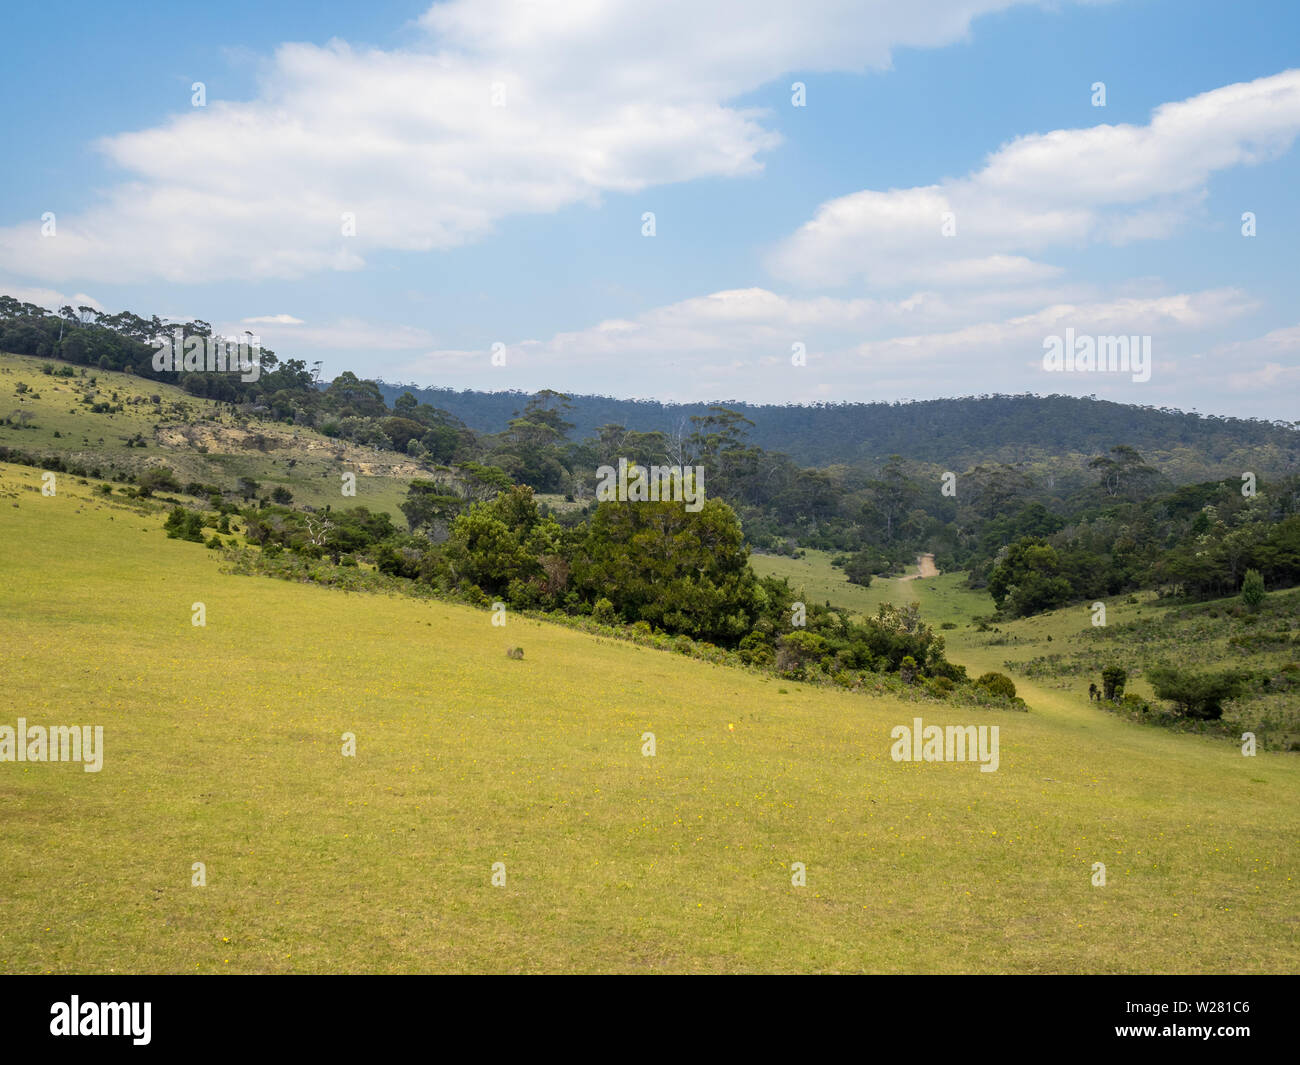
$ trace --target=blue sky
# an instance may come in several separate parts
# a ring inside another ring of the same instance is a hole
[[[64,301],[209,321],[229,332],[252,329],[281,355],[393,380],[471,388],[542,388],[683,400],[732,398],[774,402],[924,398],[996,391],[1089,394],[1135,403],[1271,418],[1300,418],[1300,300],[1295,299],[1300,228],[1300,15],[1295,4],[1123,0],[1107,3],[929,0],[907,3],[666,0],[660,4],[454,0],[448,3],[136,5],[128,12],[72,2],[20,5],[6,14],[11,47],[3,70],[5,136],[17,161],[0,173],[0,290],[55,307]],[[1150,380],[1128,373],[1050,373],[1041,365],[1045,341],[1065,332],[1152,337]],[[193,82],[205,83],[206,107],[191,106]],[[791,106],[793,82],[806,85],[806,107]],[[41,236],[43,213],[55,212],[56,235]],[[1241,235],[1245,211],[1256,214],[1256,236]],[[1093,107],[1093,83],[1105,82],[1106,106]],[[342,235],[343,213],[356,215],[356,236]],[[643,213],[655,213],[655,236],[642,235]],[[491,364],[492,344],[505,344],[505,365]]]

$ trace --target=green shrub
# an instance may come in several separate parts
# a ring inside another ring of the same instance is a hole
[[[769,665],[776,659],[773,650],[769,642],[760,632],[750,632],[740,642],[738,648],[738,654],[742,662],[748,665],[761,667]]]
[[[1127,672],[1121,667],[1113,665],[1102,669],[1103,691],[1103,698],[1113,702],[1120,701],[1128,678]]]
[[[175,506],[164,523],[164,528],[169,538],[176,538],[199,543],[204,543],[202,515],[197,512],[192,512],[181,506]]]
[[[1265,597],[1265,587],[1262,575],[1256,569],[1248,569],[1244,577],[1241,593],[1242,602],[1252,611],[1258,611]]]
[[[912,684],[916,677],[917,671],[917,664],[915,659],[910,655],[905,655],[901,661],[899,667],[899,676],[903,683],[908,685]]]
[[[171,469],[164,467],[154,467],[144,471],[139,477],[138,482],[143,495],[149,495],[156,491],[167,491],[178,492],[182,490],[180,485]]]
[[[928,671],[932,676],[945,678],[956,684],[963,684],[968,682],[968,675],[965,666],[950,662],[945,659],[940,659],[929,664]]]
[[[803,679],[806,675],[808,667],[819,661],[828,651],[825,639],[819,635],[805,631],[798,631],[782,636],[777,644],[776,665],[780,673],[793,679]]]
[[[1016,698],[1016,689],[1013,681],[1004,674],[997,672],[986,672],[974,682],[975,686],[982,689],[992,696],[1010,699]]]
[[[1183,715],[1194,720],[1211,721],[1220,719],[1223,712],[1222,703],[1241,694],[1245,686],[1246,677],[1235,670],[1213,673],[1198,673],[1182,672],[1172,667],[1160,666],[1149,669],[1146,674],[1157,697],[1174,702]]]

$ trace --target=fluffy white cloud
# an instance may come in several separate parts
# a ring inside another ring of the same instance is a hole
[[[480,238],[506,214],[551,212],[612,190],[633,191],[660,183],[753,173],[778,140],[754,110],[733,106],[734,98],[793,70],[857,70],[887,66],[893,48],[939,46],[960,38],[979,15],[1038,0],[803,0],[660,0],[652,4],[606,0],[453,0],[430,7],[410,48],[390,51],[286,43],[267,63],[258,97],[245,103],[213,100],[158,127],[107,138],[101,148],[130,176],[99,204],[78,212],[57,206],[58,236],[42,237],[35,222],[0,228],[0,267],[41,279],[90,278],[107,281],[297,278],[318,271],[359,269],[377,250],[440,250]],[[344,235],[345,213],[355,218],[355,235]]]
[[[1187,363],[1203,334],[1237,321],[1258,306],[1237,289],[1132,297],[1068,298],[1069,290],[1033,290],[1034,311],[995,318],[977,317],[1000,309],[999,301],[920,293],[898,300],[784,297],[761,288],[721,292],[657,308],[631,319],[606,320],[588,329],[507,344],[501,387],[530,389],[544,387],[631,394],[683,400],[711,396],[771,402],[802,402],[904,395],[917,397],[1023,390],[1110,394],[1130,402],[1176,402],[1178,388],[1189,382]],[[1152,381],[1140,384],[1113,375],[1048,373],[1042,369],[1043,340],[1069,328],[1079,335],[1150,335],[1154,362]],[[481,379],[490,351],[440,350],[392,367],[401,379],[452,381]],[[793,344],[804,344],[807,366],[792,364]]]
[[[767,265],[780,278],[808,285],[839,285],[861,278],[876,284],[946,283],[955,285],[1000,284],[1051,277],[1054,269],[1023,256],[1052,247],[1158,238],[1173,232],[1205,196],[1207,182],[1215,171],[1272,159],[1288,150],[1300,129],[1300,69],[1233,85],[1156,108],[1148,126],[1108,125],[1022,136],[993,153],[976,173],[930,186],[882,191],[866,190],[823,203],[813,218],[771,253]]]
[[[659,0],[649,3],[590,0],[538,3],[533,0],[457,0],[432,6],[419,21],[441,45],[501,67],[525,69],[540,83],[581,96],[597,88],[623,99],[664,99],[692,105],[706,99],[722,102],[787,72],[884,69],[896,47],[939,47],[963,38],[976,17],[1038,0],[804,0],[796,5],[785,0]]]

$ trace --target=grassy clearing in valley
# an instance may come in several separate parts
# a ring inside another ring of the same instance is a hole
[[[924,708],[926,723],[1000,725],[1001,768],[990,774],[968,764],[892,762],[889,731],[921,711],[895,699],[808,687],[520,619],[494,629],[487,611],[222,574],[219,553],[162,536],[161,514],[102,498],[64,474],[52,499],[39,494],[40,471],[0,463],[0,647],[4,647],[5,723],[103,724],[106,750],[101,773],[70,764],[1,762],[0,972],[812,971],[917,972],[1290,972],[1296,958],[1300,762],[1282,753],[1247,759],[1223,742],[1138,728],[1032,680],[1021,686],[1032,713]],[[807,863],[807,888],[791,886],[791,863]],[[191,863],[206,862],[207,887],[191,887]],[[1092,887],[1092,863],[1107,863],[1108,885]],[[356,734],[356,758],[341,757],[342,733]],[[191,626],[192,603],[205,603],[207,626]],[[494,862],[506,863],[506,886],[490,885]],[[646,731],[656,734],[657,755],[641,755]],[[1008,651],[983,647],[997,666]]]
[[[918,579],[874,577],[869,587],[849,583],[842,570],[831,565],[832,553],[808,549],[804,558],[797,559],[779,555],[751,553],[751,565],[760,576],[786,577],[797,593],[802,592],[808,602],[827,603],[864,615],[874,615],[882,603],[918,602],[927,621],[937,627],[947,621],[964,627],[973,617],[992,614],[994,608],[989,594],[965,588],[965,573],[954,573]]]

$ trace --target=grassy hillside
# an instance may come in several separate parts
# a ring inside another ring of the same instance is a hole
[[[773,555],[753,555],[752,566],[761,574],[785,577],[811,601],[825,602],[869,615],[883,602],[918,602],[924,620],[935,626],[956,626],[942,632],[951,660],[967,665],[972,676],[991,670],[1009,672],[1019,686],[1032,677],[1048,690],[1058,690],[1093,714],[1102,712],[1088,700],[1089,683],[1100,684],[1103,667],[1121,665],[1131,675],[1127,690],[1159,703],[1142,672],[1155,664],[1173,664],[1197,670],[1243,669],[1271,673],[1273,691],[1252,691],[1250,698],[1227,704],[1222,725],[1210,730],[1239,739],[1243,730],[1255,731],[1259,740],[1287,750],[1300,743],[1300,588],[1272,591],[1258,615],[1245,611],[1237,597],[1187,605],[1166,603],[1150,592],[1106,598],[1106,625],[1093,625],[1091,604],[1080,604],[1027,618],[999,622],[983,632],[974,619],[992,615],[993,603],[987,593],[966,588],[964,572],[923,579],[875,578],[867,589],[846,581],[842,570],[830,566],[830,553],[809,550],[802,560]]]
[[[58,455],[89,470],[97,467],[107,480],[117,473],[138,473],[150,466],[165,465],[173,470],[182,484],[195,481],[234,491],[241,477],[253,477],[267,494],[281,484],[292,491],[295,503],[313,505],[362,505],[391,514],[400,524],[402,517],[397,508],[412,477],[430,477],[429,468],[405,456],[332,439],[313,430],[231,411],[230,406],[187,394],[179,388],[123,373],[82,369],[69,363],[0,353],[0,445],[37,455]],[[356,473],[356,498],[341,497],[341,475]],[[43,365],[74,372],[70,378],[43,373]],[[111,409],[95,412],[95,403]]]
[[[161,516],[60,474],[56,497],[40,495],[40,470],[0,463],[0,645],[5,651],[6,723],[103,724],[107,754],[99,774],[74,765],[1,763],[0,972],[644,971],[1279,972],[1295,968],[1300,761],[1278,753],[1247,759],[1222,741],[1136,727],[1033,678],[1017,681],[1033,712],[973,711],[798,685],[519,619],[494,629],[486,612],[434,602],[371,596],[223,573],[220,553],[162,536]],[[927,723],[999,725],[1001,769],[983,774],[972,764],[892,762],[889,730],[921,714]],[[207,887],[191,887],[191,863],[206,862]],[[807,863],[807,887],[791,886],[793,862]],[[1107,886],[1090,885],[1092,863],[1107,864]],[[356,734],[356,758],[341,757],[342,733]],[[191,626],[192,603],[205,603],[207,626]],[[987,645],[977,651],[996,666],[1009,652]],[[506,863],[506,886],[491,886],[494,862]],[[644,732],[656,733],[657,755],[641,755]]]
[[[1143,671],[1161,663],[1195,671],[1233,668],[1268,674],[1268,688],[1226,704],[1222,725],[1206,726],[1238,742],[1244,730],[1283,748],[1300,749],[1300,588],[1271,592],[1259,614],[1245,612],[1236,598],[1176,607],[1164,604],[1148,593],[1106,600],[1106,626],[1093,626],[1088,606],[1066,608],[1041,616],[997,625],[998,632],[964,634],[954,641],[959,656],[986,661],[999,657],[1001,667],[1017,678],[1031,677],[1085,701],[1089,682],[1100,684],[1102,667],[1114,664],[1126,669],[1130,677],[1127,690],[1157,702]]]

